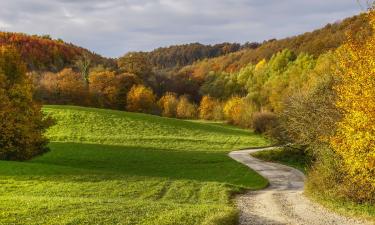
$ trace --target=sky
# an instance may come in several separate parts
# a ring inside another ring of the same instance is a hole
[[[104,56],[111,57],[118,57],[129,51],[147,51],[157,48],[171,45],[198,42],[205,44],[212,44],[226,42],[235,42],[239,43],[268,40],[274,38],[281,38],[299,34],[322,27],[328,23],[333,23],[363,11],[356,0],[0,0],[0,30],[42,35],[47,34],[54,38],[60,38],[66,41],[89,49]]]

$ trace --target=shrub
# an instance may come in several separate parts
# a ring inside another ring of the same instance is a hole
[[[274,129],[277,123],[277,117],[274,113],[268,112],[264,111],[266,112],[258,112],[253,114],[252,122],[252,126],[255,132],[261,134],[269,132],[273,129]]]
[[[41,110],[41,106],[35,103],[33,99],[33,90],[32,81],[26,75],[26,67],[21,60],[21,58],[14,48],[4,46],[0,48],[0,138],[0,160],[27,160],[35,156],[39,155],[48,151],[47,144],[47,140],[43,135],[44,131],[51,125],[51,119],[44,119]]]
[[[132,112],[151,113],[156,114],[157,110],[157,106],[155,102],[156,101],[156,97],[151,89],[146,87],[142,85],[136,85],[132,87],[127,96],[127,110]]]
[[[179,101],[177,107],[177,117],[183,119],[196,119],[197,117],[198,111],[198,107],[194,104],[190,102],[187,96],[181,96],[179,99]]]

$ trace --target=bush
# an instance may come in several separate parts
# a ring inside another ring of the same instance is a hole
[[[261,134],[265,133],[270,132],[277,126],[277,117],[274,113],[268,112],[258,112],[253,114],[252,122],[252,126],[255,132]]]
[[[33,99],[33,90],[32,81],[26,75],[26,66],[22,63],[21,58],[14,48],[13,47],[0,47],[0,138],[0,160],[27,160],[33,157],[44,153],[48,151],[47,144],[47,140],[43,135],[44,131],[51,125],[51,119],[44,119],[43,115],[41,111],[41,106],[35,103]]]

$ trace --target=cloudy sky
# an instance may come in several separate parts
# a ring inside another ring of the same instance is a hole
[[[158,47],[184,43],[199,42],[206,44],[225,42],[232,42],[261,41],[273,38],[280,38],[297,34],[312,30],[337,21],[346,17],[360,13],[361,8],[355,0],[0,0],[0,30],[20,32],[31,34],[49,34],[54,38],[61,38],[67,41],[87,48],[105,56],[116,57],[121,55],[128,51],[151,50]]]

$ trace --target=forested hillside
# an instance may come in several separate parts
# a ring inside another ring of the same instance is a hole
[[[266,41],[257,48],[244,49],[244,50],[212,59],[203,60],[191,66],[182,69],[181,73],[189,73],[198,78],[202,78],[211,71],[220,72],[236,72],[250,63],[255,64],[264,59],[269,60],[274,54],[287,48],[297,54],[302,53],[307,53],[315,57],[334,49],[338,48],[346,39],[346,33],[350,31],[364,33],[368,36],[370,30],[364,14],[348,18],[342,21],[326,25],[324,28],[309,32],[300,35],[279,40],[274,39]]]
[[[65,42],[61,40],[54,40],[46,34],[46,36],[28,35],[21,33],[0,32],[0,46],[10,45],[16,47],[29,70],[44,71],[52,71],[56,72],[64,68],[73,66],[80,60],[89,60],[94,65],[103,64],[107,65],[114,64],[110,60],[105,58],[86,49]]]
[[[150,52],[145,53],[150,62],[155,69],[168,69],[179,68],[193,63],[199,60],[217,57],[245,49],[255,49],[261,45],[258,43],[247,43],[242,45],[237,43],[225,43],[213,45],[205,45],[198,43],[191,43],[193,44],[177,45],[156,49]]]

